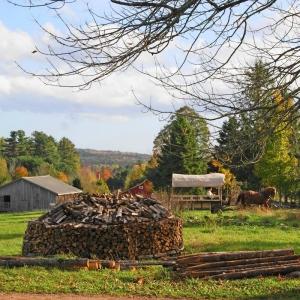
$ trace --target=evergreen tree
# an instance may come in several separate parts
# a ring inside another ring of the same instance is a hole
[[[78,177],[74,178],[74,179],[72,183],[73,186],[77,188],[82,190],[81,182],[79,178]]]
[[[240,132],[239,136],[240,142],[239,146],[240,152],[240,161],[242,165],[249,161],[254,162],[258,160],[263,152],[266,141],[266,136],[264,133],[268,128],[272,128],[271,124],[273,116],[269,108],[275,102],[273,102],[275,87],[272,77],[262,60],[257,60],[254,65],[247,70],[239,83],[240,97],[239,104],[250,111],[241,114],[239,119],[240,127]]]
[[[265,134],[261,133],[269,127],[266,125],[271,123],[272,117],[264,107],[269,107],[273,100],[274,88],[274,83],[267,69],[262,61],[258,60],[255,64],[246,71],[239,83],[239,98],[235,100],[239,105],[249,110],[239,116],[230,118],[224,123],[218,139],[218,144],[215,148],[215,157],[223,162],[225,166],[229,166],[234,173],[238,181],[243,182],[243,189],[258,189],[260,186],[260,180],[254,171],[254,162],[259,160],[265,148],[266,142]],[[253,109],[258,107],[262,109]]]
[[[80,165],[80,158],[78,153],[75,148],[75,145],[68,139],[64,137],[59,141],[58,146],[58,151],[60,158],[60,169],[62,170],[69,175],[75,175],[78,173]]]
[[[58,164],[59,160],[59,156],[57,146],[57,144],[55,140],[52,136],[49,136],[43,132],[36,131],[32,133],[33,139],[33,154],[44,159],[44,161],[50,164]]]
[[[7,162],[9,173],[14,177],[16,168],[25,167],[30,175],[44,175],[49,174],[56,177],[60,174],[66,173],[65,176],[72,176],[76,175],[78,170],[79,170],[80,164],[79,154],[76,152],[75,147],[71,141],[65,138],[62,139],[58,145],[53,137],[40,131],[36,131],[32,133],[31,137],[27,137],[23,130],[11,131],[9,137],[5,139],[0,138],[0,157],[4,157]]]
[[[158,166],[155,168],[149,169],[148,176],[154,183],[155,187],[159,187],[164,188],[171,185],[172,173],[195,174],[205,174],[207,171],[207,164],[209,156],[208,145],[209,137],[209,133],[207,125],[204,119],[200,116],[191,108],[185,106],[176,111],[169,122],[159,134],[155,141],[154,150]]]
[[[123,167],[115,169],[114,169],[112,178],[109,178],[107,182],[107,184],[110,190],[112,191],[124,188],[125,186],[125,181],[130,171],[130,168],[128,167]]]
[[[17,133],[17,155],[20,156],[26,156],[31,154],[31,146],[30,139],[27,137],[26,136],[24,131],[22,130],[18,130]]]
[[[217,143],[218,143],[215,147],[215,155],[217,159],[221,161],[225,164],[230,166],[231,165],[236,165],[238,162],[238,158],[235,154],[240,144],[240,126],[239,122],[235,116],[233,116],[223,123],[222,128],[217,139]]]
[[[5,141],[6,146],[5,147],[5,157],[9,159],[10,158],[15,158],[18,156],[17,141],[17,131],[11,131],[10,134],[9,138],[6,138]]]
[[[4,153],[6,158],[16,158],[19,156],[25,156],[30,154],[30,142],[28,137],[26,137],[25,132],[22,130],[19,130],[15,131],[11,131],[10,133],[10,137],[6,139],[5,140],[5,144],[3,145],[5,148]]]

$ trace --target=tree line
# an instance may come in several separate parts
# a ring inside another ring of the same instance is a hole
[[[23,130],[17,130],[15,131],[11,131],[9,137],[5,138],[0,138],[0,162],[1,166],[0,171],[0,184],[8,181],[12,179],[16,179],[23,176],[32,176],[49,174],[67,182],[78,174],[80,166],[80,159],[73,143],[68,138],[64,137],[57,141],[51,136],[39,131],[35,131],[28,137]]]
[[[62,138],[57,142],[54,137],[41,131],[35,131],[28,137],[23,130],[11,131],[9,137],[0,137],[0,185],[4,184],[22,177],[33,176],[50,175],[90,193],[108,193],[112,190],[115,190],[127,187],[132,183],[131,177],[131,169],[137,169],[137,167],[126,166],[124,167],[116,164],[108,165],[104,165],[100,162],[96,165],[90,166],[82,165],[80,159],[80,155],[71,140],[65,137]]]
[[[166,190],[170,188],[172,173],[193,174],[203,174],[211,172],[221,172],[225,174],[225,190],[229,196],[239,188],[258,190],[265,186],[274,186],[278,189],[280,197],[291,198],[299,197],[300,183],[300,125],[299,118],[288,120],[280,117],[293,106],[294,101],[291,97],[286,101],[287,91],[278,88],[263,61],[257,60],[254,64],[245,70],[239,81],[238,88],[243,99],[238,98],[233,100],[244,104],[244,112],[238,115],[230,115],[222,125],[216,143],[212,143],[210,128],[205,118],[200,115],[195,109],[189,106],[183,106],[175,112],[155,138],[152,156],[148,162],[141,161],[133,166],[121,167],[115,164],[110,166],[99,165],[91,167],[80,165],[80,159],[73,143],[65,137],[58,141],[43,132],[35,131],[28,138],[22,130],[11,132],[9,138],[0,138],[0,183],[23,176],[49,174],[59,178],[91,193],[100,193],[128,188],[147,178],[152,181],[156,190],[162,189]],[[256,105],[269,107],[273,105],[281,112],[275,115],[273,110],[251,110]],[[265,136],[266,129],[275,127],[276,131],[270,130],[269,135]],[[195,189],[188,192],[194,193],[203,192]]]

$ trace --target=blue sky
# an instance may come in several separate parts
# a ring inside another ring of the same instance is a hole
[[[79,92],[75,90],[45,86],[38,80],[27,75],[17,68],[15,60],[27,66],[43,66],[43,59],[32,55],[35,45],[45,42],[46,37],[34,22],[34,18],[38,19],[40,23],[48,28],[60,29],[54,14],[44,9],[33,10],[16,7],[2,0],[0,4],[0,116],[1,123],[0,130],[0,136],[8,137],[10,130],[23,129],[28,135],[35,130],[40,130],[52,135],[58,139],[65,135],[75,143],[76,147],[151,153],[153,140],[164,124],[157,117],[150,113],[143,113],[141,107],[137,106],[132,90],[147,104],[150,100],[165,104],[170,102],[170,96],[160,88],[154,85],[149,79],[131,70],[124,73],[115,74],[101,85],[95,85],[91,90],[84,92]],[[86,8],[73,6],[65,8],[63,12],[71,21],[78,22],[84,19]],[[100,9],[108,9],[107,1],[100,0],[93,4],[101,5]]]

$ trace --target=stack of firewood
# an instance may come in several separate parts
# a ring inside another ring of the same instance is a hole
[[[175,217],[156,200],[137,196],[96,196],[82,195],[77,200],[59,205],[35,221],[30,221],[24,237],[23,250],[23,255],[52,255],[65,253],[87,258],[94,257],[105,259],[135,259],[143,257],[157,257],[178,254],[183,247],[182,230],[182,221]]]
[[[179,256],[176,261],[176,266],[175,268],[177,276],[184,278],[189,277],[194,278],[217,279],[237,279],[254,277],[258,276],[281,275],[285,275],[292,272],[300,271],[300,255],[295,255],[294,251],[290,249],[283,250],[250,251],[207,253],[196,254],[184,256]]]
[[[173,218],[172,214],[156,200],[148,198],[144,198],[137,196],[128,195],[119,197],[113,195],[93,196],[83,194],[75,201],[63,203],[55,208],[45,215],[42,216],[39,220],[50,225],[63,224],[74,222],[76,223],[101,225],[102,224],[115,224],[137,222],[142,222],[152,220],[159,220],[163,218]]]

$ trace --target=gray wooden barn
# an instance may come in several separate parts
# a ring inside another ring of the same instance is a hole
[[[55,204],[75,199],[82,191],[59,180],[48,175],[44,176],[24,177],[0,187],[0,211],[11,211],[13,212],[22,211],[41,210],[48,209]]]

